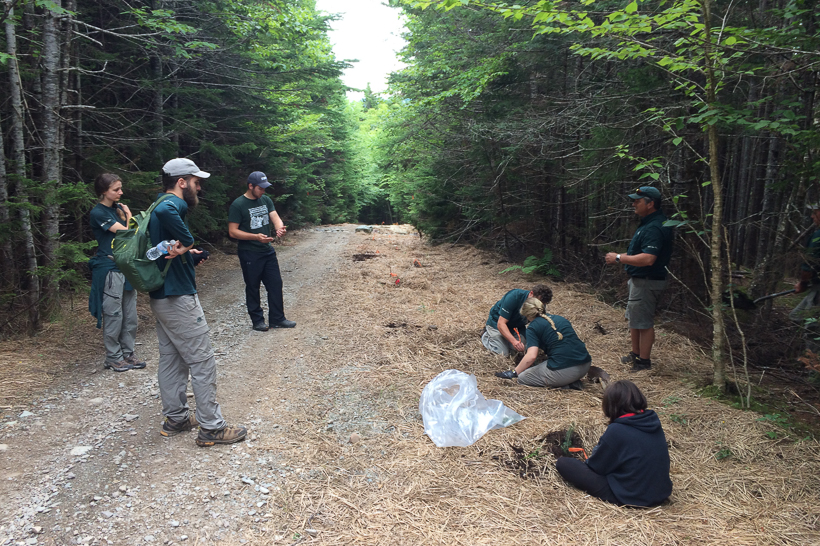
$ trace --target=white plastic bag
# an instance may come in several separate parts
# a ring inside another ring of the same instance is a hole
[[[419,410],[423,418],[424,431],[438,447],[469,446],[479,439],[489,430],[506,427],[525,419],[521,415],[507,408],[499,400],[486,400],[478,390],[476,376],[452,369],[441,373],[426,385],[420,397]]]

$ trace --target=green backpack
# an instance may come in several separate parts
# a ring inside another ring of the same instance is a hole
[[[159,289],[164,283],[166,274],[171,264],[171,260],[166,260],[166,266],[162,271],[158,268],[156,262],[146,258],[146,252],[152,247],[148,227],[152,213],[157,206],[171,194],[165,194],[157,199],[148,210],[139,213],[131,218],[126,230],[117,231],[112,244],[114,261],[128,282],[139,292],[149,292]]]

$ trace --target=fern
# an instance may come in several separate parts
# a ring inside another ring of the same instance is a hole
[[[540,258],[536,256],[530,256],[525,259],[523,265],[517,265],[509,267],[499,272],[499,274],[505,273],[514,270],[521,270],[524,274],[538,273],[542,275],[556,277],[560,278],[560,272],[552,265],[553,254],[550,249],[545,248],[543,252],[543,256]]]

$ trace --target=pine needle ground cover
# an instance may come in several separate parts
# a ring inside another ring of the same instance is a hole
[[[587,383],[583,391],[531,389],[494,377],[494,372],[511,367],[512,360],[491,355],[478,340],[490,306],[510,288],[525,288],[537,281],[517,273],[497,274],[504,267],[495,256],[466,247],[428,246],[398,225],[355,236],[346,250],[346,264],[337,272],[332,289],[318,296],[318,307],[327,310],[320,319],[331,342],[310,360],[317,373],[347,377],[369,428],[351,443],[344,434],[344,417],[328,425],[318,418],[306,427],[304,440],[284,446],[258,446],[282,449],[284,458],[298,457],[306,472],[271,502],[286,508],[269,522],[270,528],[311,528],[316,535],[275,532],[246,535],[251,543],[289,543],[296,539],[325,544],[806,544],[820,542],[818,489],[820,472],[816,441],[785,436],[775,423],[697,395],[691,384],[711,375],[711,362],[688,340],[660,327],[651,371],[631,375],[617,358],[629,351],[628,332],[621,312],[597,300],[586,287],[554,282],[554,299],[548,311],[568,317],[587,346],[595,364],[607,370],[614,380],[629,378],[637,383],[660,416],[669,443],[674,491],[668,502],[654,509],[621,508],[598,501],[565,484],[556,473],[549,439],[571,432],[571,444],[591,449],[605,429],[599,384]],[[497,399],[528,418],[510,428],[491,431],[469,448],[437,448],[424,434],[417,401],[424,386],[441,371],[452,368],[475,374],[484,397]],[[332,412],[336,392],[327,391],[327,411]]]

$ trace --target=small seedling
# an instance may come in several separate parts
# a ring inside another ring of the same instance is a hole
[[[715,454],[715,458],[718,460],[722,460],[726,458],[730,457],[734,455],[730,448],[724,448],[720,450]]]
[[[670,420],[677,423],[684,425],[686,425],[688,422],[684,415],[672,414],[670,414]]]
[[[674,396],[669,396],[664,399],[661,403],[662,408],[663,407],[667,407],[674,404],[678,403],[681,399],[680,397]]]

